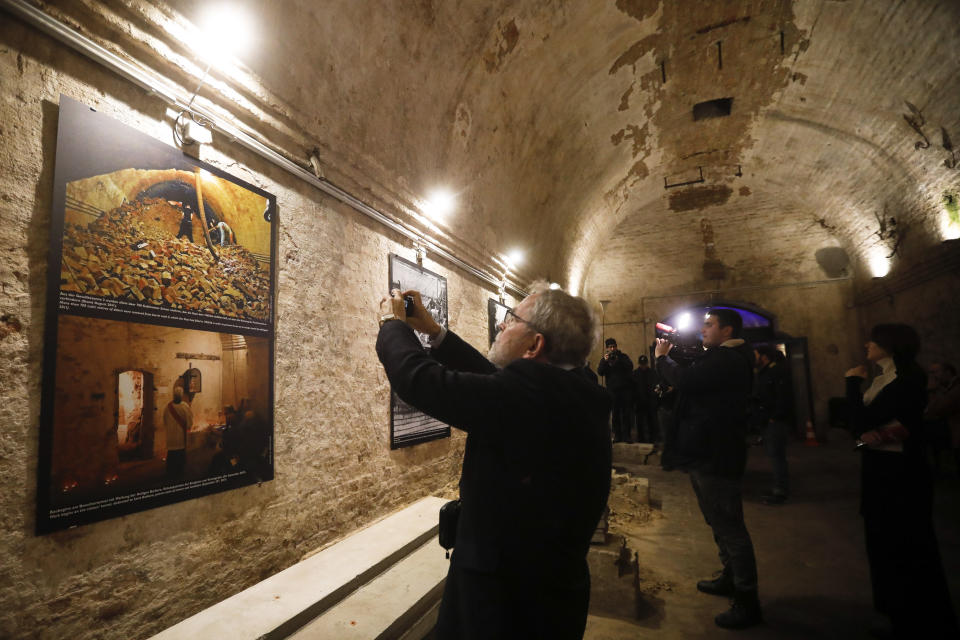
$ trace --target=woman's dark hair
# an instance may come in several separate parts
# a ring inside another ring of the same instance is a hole
[[[920,339],[916,330],[909,325],[897,323],[876,324],[870,333],[871,340],[891,355],[898,370],[902,371],[915,365],[915,360],[920,350]]]

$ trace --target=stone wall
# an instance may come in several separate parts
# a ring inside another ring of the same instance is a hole
[[[881,300],[859,307],[860,323],[858,329],[859,345],[868,339],[871,327],[875,324],[889,322],[903,322],[913,325],[921,336],[921,352],[918,360],[925,367],[935,361],[947,361],[960,368],[960,336],[956,330],[960,309],[960,274],[954,272],[942,274],[928,281],[890,295]],[[858,362],[863,359],[863,350],[860,349]]]
[[[61,92],[157,139],[172,143],[169,115],[160,101],[6,15],[0,21],[0,195],[0,362],[0,479],[0,508],[5,515],[0,528],[0,636],[7,638],[144,638],[298,561],[304,554],[451,483],[458,476],[464,441],[463,434],[394,452],[389,449],[388,383],[374,353],[377,303],[387,284],[388,252],[414,257],[412,249],[392,233],[220,138],[200,158],[278,196],[279,218],[277,328],[275,365],[275,481],[38,537],[33,534],[50,213],[59,96]],[[450,325],[474,345],[487,345],[486,301],[496,293],[427,256],[425,266],[448,277]],[[263,350],[249,353],[249,367],[267,367]]]

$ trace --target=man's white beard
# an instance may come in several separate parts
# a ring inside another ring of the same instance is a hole
[[[487,359],[499,368],[503,368],[508,364],[510,360],[504,361],[506,354],[502,353],[500,347],[501,346],[499,342],[495,341],[491,346],[488,352]]]

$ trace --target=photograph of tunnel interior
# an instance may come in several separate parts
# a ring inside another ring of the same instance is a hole
[[[270,319],[270,224],[263,216],[269,203],[266,198],[205,171],[127,169],[70,182],[67,187],[61,282],[61,291],[114,298],[136,303],[266,321]],[[203,207],[198,203],[198,191],[202,193]]]
[[[44,496],[51,529],[99,519],[264,480],[272,476],[269,345],[266,338],[64,315],[59,318],[56,372],[56,397],[52,419],[52,446],[48,494]],[[167,414],[177,389],[191,411],[184,444],[186,463],[183,472],[173,476],[166,464],[171,444],[167,441],[171,419]]]

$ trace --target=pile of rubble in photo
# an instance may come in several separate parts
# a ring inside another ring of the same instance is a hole
[[[107,212],[87,226],[68,224],[64,232],[60,290],[114,298],[172,308],[260,320],[269,319],[269,277],[249,251],[238,245],[215,246],[219,259],[215,259],[201,237],[198,243],[160,233],[155,229],[143,227],[140,215],[149,202],[133,201]]]

